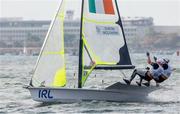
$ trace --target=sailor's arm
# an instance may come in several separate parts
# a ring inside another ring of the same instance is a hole
[[[170,69],[170,71],[175,71],[177,69],[175,68],[174,68],[170,66],[169,67],[169,63],[168,66]]]
[[[146,53],[147,57],[147,62],[148,64],[152,64],[151,58],[150,57],[150,53],[148,52]]]

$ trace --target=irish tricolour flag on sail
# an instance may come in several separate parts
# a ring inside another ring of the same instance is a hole
[[[114,15],[115,14],[114,10],[115,12],[113,5],[113,1],[111,0],[88,0],[89,6],[89,11],[90,13],[103,14],[109,14]]]

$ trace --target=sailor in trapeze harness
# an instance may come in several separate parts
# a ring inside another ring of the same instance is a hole
[[[156,82],[156,86],[159,86],[159,83],[161,83],[168,79],[171,75],[174,70],[176,70],[176,69],[171,67],[169,64],[170,60],[165,58],[166,59],[157,59],[155,56],[154,59],[157,64],[160,60],[161,62],[159,63],[162,63],[158,65],[161,65],[159,66],[163,68],[163,73],[162,74],[158,76],[154,74],[152,74],[153,76],[154,81]],[[149,54],[147,54],[148,56],[148,63],[151,64],[153,63],[150,58]],[[149,86],[150,84],[150,80],[148,83],[144,83],[144,85]]]
[[[153,78],[155,80],[156,84],[156,86],[159,86],[159,82],[160,83],[166,80],[171,74],[173,70],[176,70],[174,69],[173,69],[168,65],[169,61],[168,59],[158,59],[155,57],[154,56],[155,62],[153,62],[151,61],[149,52],[147,52],[148,62],[152,67],[151,69],[147,67],[147,68],[143,70],[141,69],[135,69],[132,74],[130,79],[129,80],[125,79],[123,79],[129,86],[131,82],[135,77],[137,74],[140,78],[140,81],[139,82],[135,82],[140,86],[141,86],[142,82],[142,80],[146,80],[147,82],[148,83],[143,83],[146,86],[150,86],[150,82]]]

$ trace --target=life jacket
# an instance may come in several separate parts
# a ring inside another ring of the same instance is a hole
[[[164,75],[168,78],[169,78],[172,72],[172,67],[168,65],[170,64],[163,64],[163,66],[162,66],[164,70]]]
[[[162,75],[157,78],[159,79],[154,78],[154,80],[159,83],[160,83],[166,80],[168,78],[166,76]]]
[[[153,77],[152,75],[148,75],[148,71],[149,72],[148,70],[145,75],[145,79],[146,81],[150,81],[154,78]]]
[[[171,75],[172,71],[172,69],[168,64],[164,64],[162,65],[163,71],[163,72],[158,78],[154,78],[155,81],[159,83],[160,83],[166,80],[166,78],[167,80],[170,75]]]
[[[151,70],[150,71],[150,72],[153,77],[153,79],[157,79],[158,80],[160,78],[158,77],[162,75],[164,71],[162,67],[156,63],[153,63],[152,66]]]

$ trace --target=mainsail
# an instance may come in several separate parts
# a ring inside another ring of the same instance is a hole
[[[66,71],[65,67],[64,48],[64,34],[63,30],[64,14],[64,0],[62,0],[60,6],[54,19],[51,24],[51,26],[49,30],[39,56],[35,69],[33,77],[32,77],[30,85],[34,86],[35,87],[43,86],[52,87],[61,87],[66,85]]]
[[[82,7],[82,23],[81,28],[82,28],[81,32],[80,49],[79,70],[79,82],[78,87],[82,87],[90,73],[95,69],[104,69],[108,70],[119,69],[130,69],[135,67],[133,66],[132,66],[128,50],[126,43],[125,37],[121,20],[118,8],[117,1],[115,0],[83,0]]]

